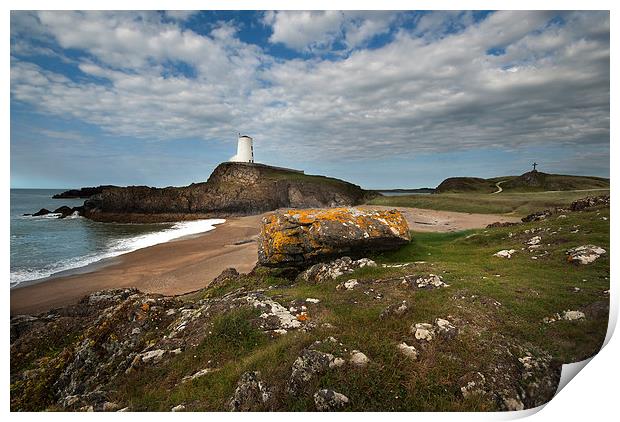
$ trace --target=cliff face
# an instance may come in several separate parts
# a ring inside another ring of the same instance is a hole
[[[146,220],[155,221],[158,217],[164,221],[167,215],[173,215],[176,220],[179,215],[223,216],[256,214],[284,207],[304,208],[317,207],[349,206],[359,204],[372,197],[373,193],[362,189],[358,186],[341,180],[326,177],[306,175],[302,173],[263,165],[227,162],[219,165],[213,172],[207,182],[194,184],[184,187],[152,188],[144,186],[135,186],[107,189],[85,201],[85,215],[96,220],[107,221],[130,221],[132,216],[141,215],[151,216]]]

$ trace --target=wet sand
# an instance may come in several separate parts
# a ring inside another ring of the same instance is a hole
[[[256,265],[257,255],[257,245],[255,240],[258,235],[261,215],[245,217],[231,218],[211,231],[188,238],[155,245],[119,256],[92,272],[57,277],[39,283],[16,287],[11,290],[11,315],[42,312],[76,302],[84,296],[98,290],[116,288],[135,287],[142,291],[170,295],[177,295],[197,290],[206,286],[226,268],[233,267],[240,272],[248,272]],[[235,245],[236,242],[241,242],[251,240],[251,242]]]
[[[357,208],[366,209],[375,209],[382,210],[397,209],[403,213],[411,229],[418,232],[452,232],[473,229],[483,228],[495,222],[521,222],[519,217],[492,214],[481,214],[431,210],[415,208],[401,207],[377,206],[373,205],[371,206],[361,206]]]
[[[122,255],[101,265],[92,267],[92,272],[80,272],[60,276],[35,284],[25,284],[11,290],[11,315],[39,313],[79,301],[83,296],[102,289],[135,287],[142,291],[167,295],[179,295],[205,287],[226,268],[232,267],[241,273],[250,271],[257,262],[257,238],[262,215],[231,218],[211,231],[203,234],[153,246]],[[494,222],[517,222],[519,218],[497,215],[464,213],[417,209],[401,207],[361,206],[362,209],[398,209],[403,212],[412,230],[426,232],[446,232],[480,228]]]

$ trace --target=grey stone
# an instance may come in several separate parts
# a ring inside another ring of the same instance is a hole
[[[257,371],[253,372],[245,372],[240,378],[234,393],[229,402],[229,409],[232,411],[250,411],[259,409],[263,406],[270,400],[272,393],[267,387],[265,383],[260,378],[260,372]]]
[[[340,393],[330,389],[322,389],[314,394],[314,400],[317,411],[332,411],[339,410],[346,406],[349,402],[349,399],[344,395]]]

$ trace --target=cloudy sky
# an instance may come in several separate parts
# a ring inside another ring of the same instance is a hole
[[[102,184],[182,185],[206,179],[216,165],[234,155],[238,131],[255,138],[255,155],[258,162],[303,169],[310,173],[340,177],[369,188],[434,186],[447,177],[464,175],[486,177],[524,173],[535,159],[546,172],[609,176],[609,12],[197,12],[152,12],[11,12],[11,187],[71,187]]]

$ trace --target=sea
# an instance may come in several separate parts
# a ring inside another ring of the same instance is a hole
[[[172,223],[148,224],[123,224],[95,222],[76,215],[60,219],[54,214],[36,217],[22,215],[28,213],[37,213],[42,207],[52,211],[63,205],[72,207],[84,204],[84,199],[52,199],[53,195],[68,189],[11,189],[10,196],[10,286],[14,287],[20,284],[44,279],[53,276],[86,270],[117,256],[146,247],[213,230],[218,225],[226,221],[222,219],[210,219]]]

